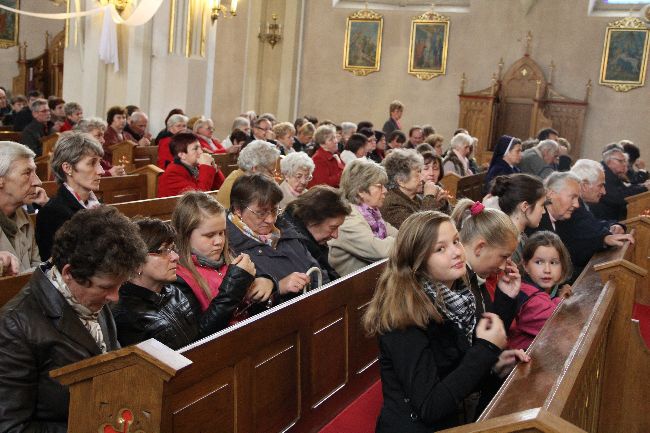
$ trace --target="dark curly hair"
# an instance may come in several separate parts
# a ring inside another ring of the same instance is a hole
[[[112,206],[101,206],[94,209],[79,211],[56,232],[52,252],[52,260],[58,269],[62,270],[64,266],[69,264],[72,277],[80,284],[87,284],[94,275],[109,275],[129,278],[139,266],[145,263],[147,248],[140,236],[138,226]]]

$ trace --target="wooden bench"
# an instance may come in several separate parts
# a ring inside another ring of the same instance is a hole
[[[161,219],[161,220],[166,221],[170,220],[174,209],[178,200],[181,195],[168,197],[126,202],[113,204],[121,213],[131,218],[138,216],[144,216]],[[216,199],[216,191],[207,192]]]
[[[32,273],[28,272],[11,277],[0,277],[0,308],[3,306],[19,292],[27,283],[31,277]]]
[[[21,143],[21,132],[9,131],[0,131],[0,141],[10,141],[14,142]]]
[[[230,173],[238,168],[237,162],[238,154],[227,153],[225,154],[212,154],[213,159],[220,169],[224,175],[226,178]]]
[[[365,336],[360,320],[385,263],[379,262],[320,289],[313,291],[176,352],[153,340],[73,364],[51,372],[52,376],[70,388],[69,432],[92,432],[105,425],[118,427],[118,417],[124,408],[132,412],[134,419],[129,431],[160,432],[277,432],[287,430],[305,432],[317,431],[378,379],[377,342]]]
[[[474,201],[481,201],[484,195],[482,191],[486,175],[486,171],[473,175],[461,177],[455,173],[451,172],[450,173],[446,173],[440,181],[440,183],[455,199],[468,198]]]
[[[638,433],[650,431],[647,403],[650,399],[650,388],[646,385],[650,374],[650,353],[640,335],[638,323],[631,319],[635,290],[647,274],[646,270],[624,259],[632,256],[629,244],[622,248],[596,254],[573,286],[573,297],[564,301],[548,321],[528,350],[533,361],[518,366],[509,377],[476,423],[443,431],[460,433],[479,432],[615,432]]]
[[[639,216],[650,209],[650,190],[642,193],[624,198],[627,203],[627,219],[631,219]]]
[[[148,189],[147,176],[143,174],[130,175],[115,177],[105,177],[101,179],[99,191],[95,192],[97,196],[103,203],[108,204],[147,199],[148,197]],[[57,183],[53,181],[43,182],[42,185],[49,197],[55,196],[59,187]]]

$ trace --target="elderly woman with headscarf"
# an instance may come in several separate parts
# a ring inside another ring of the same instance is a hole
[[[284,180],[279,184],[283,194],[283,198],[279,205],[281,208],[285,208],[290,203],[307,191],[307,186],[312,177],[315,166],[313,161],[305,152],[294,152],[284,157],[281,161],[281,170]]]
[[[484,190],[489,191],[491,181],[496,177],[502,175],[507,175],[521,172],[517,166],[521,160],[522,152],[522,148],[521,141],[517,138],[506,135],[502,135],[497,141],[485,180]]]
[[[402,222],[412,214],[419,211],[448,209],[447,195],[444,189],[431,180],[425,180],[422,172],[424,164],[424,158],[414,149],[394,149],[384,160],[382,164],[386,171],[388,179],[388,191],[380,212],[385,220],[397,228],[401,226]],[[422,192],[422,197],[417,193]]]
[[[341,276],[346,275],[374,262],[388,257],[389,252],[394,242],[397,230],[394,226],[384,220],[380,211],[386,195],[386,184],[388,180],[385,168],[372,161],[365,159],[356,159],[346,166],[341,179],[341,190],[344,196],[352,205],[352,212],[345,220],[339,229],[339,237],[329,242],[330,249],[329,262]]]
[[[99,190],[101,177],[104,172],[101,162],[103,154],[103,150],[100,144],[87,134],[78,132],[69,132],[62,134],[55,147],[51,161],[51,166],[59,187],[57,194],[37,213],[35,235],[42,261],[50,258],[55,232],[78,211],[97,207],[100,203],[94,192]]]
[[[246,174],[259,173],[268,177],[271,179],[275,179],[276,164],[279,157],[280,153],[276,146],[268,142],[261,140],[254,140],[243,148],[238,157],[238,169],[231,172],[220,187],[216,197],[219,202],[226,208],[230,208],[230,197],[232,188],[235,181],[240,177]]]
[[[166,124],[167,126],[167,130],[170,135],[168,135],[158,141],[158,158],[157,163],[158,167],[164,169],[172,162],[174,158],[170,147],[170,143],[173,136],[174,135],[187,129],[187,124],[189,119],[187,116],[180,114],[173,114],[168,119]]]

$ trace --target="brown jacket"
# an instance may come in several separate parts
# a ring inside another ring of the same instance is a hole
[[[18,228],[18,232],[16,233],[13,246],[4,232],[0,229],[0,251],[7,251],[15,255],[18,259],[20,263],[19,273],[31,271],[35,267],[39,265],[41,261],[37,244],[35,238],[35,232],[28,216],[21,206],[16,211],[13,218]]]
[[[392,188],[387,193],[383,205],[380,210],[382,215],[385,220],[395,227],[399,229],[402,223],[412,214],[419,211],[430,210],[436,210],[447,213],[449,212],[449,205],[447,201],[436,201],[434,196],[428,195],[423,197],[417,196],[412,200],[408,197],[398,188]]]

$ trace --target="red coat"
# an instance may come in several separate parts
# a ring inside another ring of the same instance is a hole
[[[69,120],[69,119],[66,118],[66,119],[62,125],[61,126],[59,130],[60,133],[72,130],[74,126]]]
[[[544,325],[547,320],[553,313],[558,304],[563,300],[559,297],[551,299],[548,293],[543,290],[528,283],[522,282],[520,292],[517,299],[519,306],[517,314],[510,327],[508,334],[508,343],[510,348],[517,349],[527,349]]]
[[[217,139],[212,138],[212,143],[210,143],[201,137],[197,136],[203,150],[208,153],[213,154],[224,154],[228,152]]]
[[[313,178],[308,186],[310,188],[316,185],[325,184],[337,188],[339,187],[340,178],[343,171],[344,166],[343,162],[334,157],[334,154],[325,150],[321,147],[319,147],[312,157],[315,167],[313,174]]]
[[[223,180],[223,175],[220,171],[218,176],[215,168],[209,165],[199,164],[199,175],[198,179],[194,178],[186,167],[179,162],[176,161],[168,165],[165,171],[158,179],[158,186],[157,197],[167,197],[181,194],[186,191],[195,190],[208,191],[218,189]]]
[[[163,138],[159,141],[158,146],[158,153],[157,166],[163,169],[165,169],[169,163],[171,163],[174,159],[171,152],[170,146],[171,136]]]

